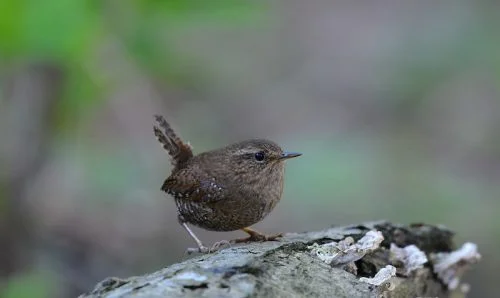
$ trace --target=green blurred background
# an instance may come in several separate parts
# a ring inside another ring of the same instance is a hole
[[[465,278],[472,286],[471,297],[497,297],[500,236],[498,212],[500,187],[500,3],[496,1],[317,1],[281,0],[272,1],[120,0],[88,1],[78,0],[2,0],[0,10],[0,297],[75,297],[105,277],[137,275],[183,260],[184,249],[194,244],[177,223],[174,202],[159,190],[170,170],[169,159],[152,134],[152,114],[163,114],[197,152],[255,136],[273,139],[287,149],[304,153],[301,158],[288,162],[284,198],[271,215],[255,227],[265,232],[302,231],[378,219],[404,223],[419,222],[443,224],[456,232],[457,245],[469,240],[478,244],[484,259]],[[239,233],[215,233],[194,229],[206,243],[243,235]]]

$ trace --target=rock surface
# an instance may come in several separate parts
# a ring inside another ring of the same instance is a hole
[[[395,267],[401,272],[410,272],[402,268],[405,262],[395,262],[390,250],[391,244],[400,247],[414,245],[427,256],[438,253],[448,253],[454,250],[452,239],[453,233],[443,227],[420,224],[406,226],[382,222],[373,222],[353,226],[337,227],[312,232],[288,234],[278,242],[251,243],[227,248],[212,254],[200,255],[150,274],[123,279],[117,278],[108,278],[97,285],[93,291],[79,297],[247,297],[423,297],[449,297],[451,292],[433,271],[433,264],[429,262],[415,269],[408,276],[401,274],[394,275]],[[383,241],[376,244],[378,248],[369,250],[364,256],[354,262],[343,264],[326,263],[313,252],[311,248],[331,243],[340,241],[339,253],[344,253],[345,239],[350,236],[349,242],[356,242],[365,236],[369,231],[380,231],[383,236]],[[390,269],[394,274],[386,275],[386,281],[379,285],[368,283],[381,269],[386,270]],[[453,297],[464,297],[465,293],[455,291]]]

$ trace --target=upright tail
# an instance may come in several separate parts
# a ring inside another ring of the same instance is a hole
[[[175,133],[164,117],[159,115],[154,115],[155,119],[159,126],[154,125],[154,133],[158,140],[171,157],[171,162],[173,166],[177,168],[181,167],[185,163],[193,156],[192,150],[190,145],[183,142]]]

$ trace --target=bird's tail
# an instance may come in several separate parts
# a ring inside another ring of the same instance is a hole
[[[158,140],[171,157],[171,162],[174,167],[180,167],[190,159],[193,155],[191,146],[187,143],[184,143],[176,134],[168,123],[163,116],[159,115],[154,115],[155,119],[159,127],[155,125],[154,128],[154,133]]]

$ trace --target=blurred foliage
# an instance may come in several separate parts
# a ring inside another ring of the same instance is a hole
[[[391,65],[396,69],[397,73],[394,77],[394,96],[392,100],[395,104],[402,105],[418,106],[425,97],[427,92],[431,91],[452,75],[472,67],[484,67],[498,74],[497,78],[500,82],[500,38],[496,29],[487,22],[478,22],[471,26],[467,23],[463,26],[456,27],[445,39],[430,30],[428,34],[419,37],[409,36],[402,42],[404,48],[398,48],[394,56],[384,62],[386,66]]]
[[[247,19],[255,20],[262,10],[258,2],[227,0],[211,2],[192,0],[127,0],[123,1],[53,0],[42,1],[34,0],[8,0],[0,2],[0,58],[0,64],[20,60],[32,61],[41,59],[51,61],[62,67],[66,75],[65,93],[58,109],[56,126],[64,131],[72,131],[76,119],[94,106],[102,99],[102,93],[106,88],[106,81],[93,65],[96,54],[102,49],[96,47],[112,34],[111,43],[116,42],[121,43],[124,49],[139,65],[147,70],[153,77],[157,76],[179,84],[190,80],[190,76],[185,73],[186,59],[182,54],[173,52],[164,34],[166,27],[171,31],[196,26],[236,24],[244,24]]]
[[[69,1],[57,0],[45,1],[27,0],[25,1],[2,1],[0,5],[0,49],[7,58],[30,56],[36,58],[40,56],[44,58],[60,59],[67,61],[79,61],[89,47],[89,39],[93,34],[92,30],[95,25],[95,17],[92,13],[92,9],[87,5],[88,1]]]
[[[166,48],[164,44],[157,47],[158,28],[199,25],[215,19],[219,25],[220,21],[240,22],[248,17],[256,17],[255,12],[259,11],[256,2],[229,0],[210,2],[191,0],[175,0],[159,1],[151,0],[139,1],[133,0],[123,1],[49,0],[45,1],[29,0],[20,1],[12,0],[8,0],[0,2],[0,51],[7,58],[28,56],[50,58],[84,64],[86,57],[97,39],[102,37],[109,30],[117,30],[131,47],[133,51],[136,50],[146,57],[150,51]]]
[[[54,297],[51,294],[53,289],[51,287],[53,284],[47,274],[40,272],[33,272],[29,273],[15,276],[10,278],[4,289],[0,289],[0,296],[4,298],[43,298]]]

